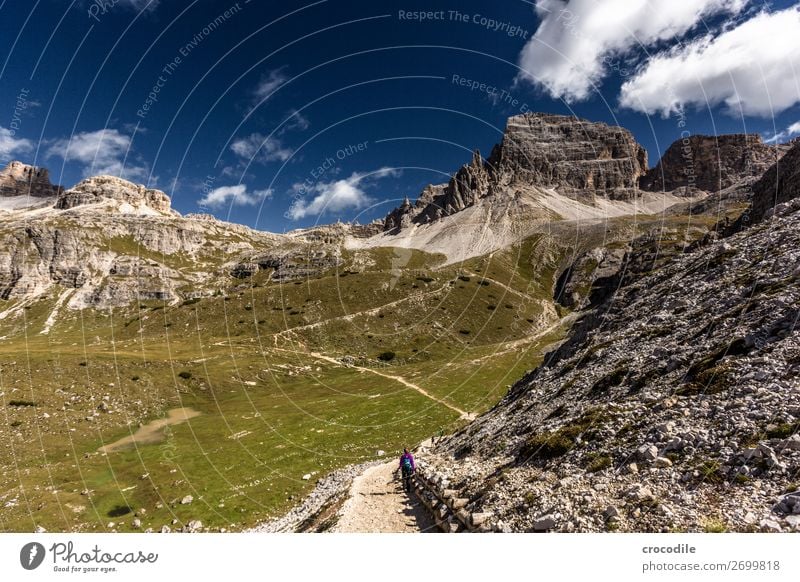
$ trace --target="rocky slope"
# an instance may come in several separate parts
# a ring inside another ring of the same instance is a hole
[[[465,511],[491,514],[491,527],[505,531],[720,531],[800,531],[800,333],[797,328],[800,306],[800,199],[790,198],[798,167],[786,157],[778,181],[781,200],[771,218],[733,235],[653,265],[652,237],[633,241],[623,259],[598,256],[593,260],[612,264],[606,277],[591,282],[593,289],[583,304],[592,307],[572,329],[570,338],[546,358],[546,363],[518,382],[498,406],[435,448],[424,472],[456,497],[469,500]],[[568,276],[560,287],[569,293]]]
[[[88,178],[67,191],[56,187],[57,198],[48,198],[45,205],[30,201],[23,205],[15,205],[0,214],[0,298],[9,301],[31,301],[53,291],[71,308],[124,306],[136,301],[153,300],[171,302],[209,295],[229,283],[231,273],[242,258],[253,252],[271,250],[285,254],[302,246],[291,238],[260,232],[200,215],[181,216],[170,207],[170,199],[165,193],[110,176]],[[41,184],[47,177],[46,170],[36,170]],[[31,175],[32,169],[22,169],[22,175]]]
[[[655,167],[647,171],[639,181],[639,188],[649,191],[700,190],[710,192],[718,192],[741,182],[758,178],[789,149],[786,145],[766,145],[759,134],[733,134],[715,136],[695,135],[680,139],[671,144]]]

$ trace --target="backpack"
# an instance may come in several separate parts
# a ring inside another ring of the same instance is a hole
[[[410,472],[413,470],[412,463],[410,457],[406,456],[404,456],[401,463],[402,470],[405,472]]]

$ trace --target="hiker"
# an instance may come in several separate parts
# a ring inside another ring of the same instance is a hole
[[[407,448],[405,448],[400,458],[400,469],[402,476],[403,486],[406,491],[410,491],[411,487],[411,477],[416,468],[414,458]]]

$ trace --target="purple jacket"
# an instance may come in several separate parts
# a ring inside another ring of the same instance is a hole
[[[409,459],[413,470],[416,470],[414,458],[410,453],[404,453],[400,458],[400,467],[402,470],[403,461],[407,458]]]

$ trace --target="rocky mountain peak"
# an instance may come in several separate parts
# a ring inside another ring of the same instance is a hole
[[[685,189],[689,191],[700,190],[710,192],[717,192],[744,180],[759,177],[789,149],[784,145],[773,146],[764,143],[759,134],[731,134],[718,136],[698,135],[687,136],[672,143],[656,166],[647,172],[640,181],[639,185],[641,189],[649,191],[673,191],[677,189]]]
[[[114,176],[102,175],[88,178],[80,182],[72,188],[62,193],[55,204],[57,209],[69,209],[84,205],[95,204],[108,200],[113,200],[135,210],[148,212],[153,210],[157,213],[168,214],[172,213],[170,198],[162,191],[145,187]]]
[[[55,186],[50,182],[49,173],[46,168],[33,166],[17,161],[12,161],[0,171],[0,196],[24,196],[49,197],[58,195],[63,189],[59,186]]]
[[[638,180],[647,170],[647,153],[628,130],[598,122],[592,122],[575,117],[540,113],[527,113],[509,118],[502,141],[492,151],[488,163],[499,180],[512,184],[520,182],[566,192],[622,198],[630,196],[637,186]]]
[[[787,144],[790,149],[764,173],[762,177],[752,185],[753,196],[752,205],[749,217],[751,221],[759,221],[778,205],[793,199],[800,197],[800,139],[796,139],[791,144]]]
[[[647,171],[647,155],[645,149],[637,143],[630,132],[622,128],[566,116],[538,113],[528,113],[509,118],[502,140],[494,148],[485,162],[477,149],[469,162],[460,168],[447,184],[427,186],[413,206],[404,205],[391,212],[385,220],[385,230],[390,232],[412,224],[425,224],[453,214],[474,205],[482,198],[508,194],[512,197],[516,190],[523,188],[555,189],[559,193],[575,199],[590,200],[597,196],[626,200],[635,197],[639,178]]]

